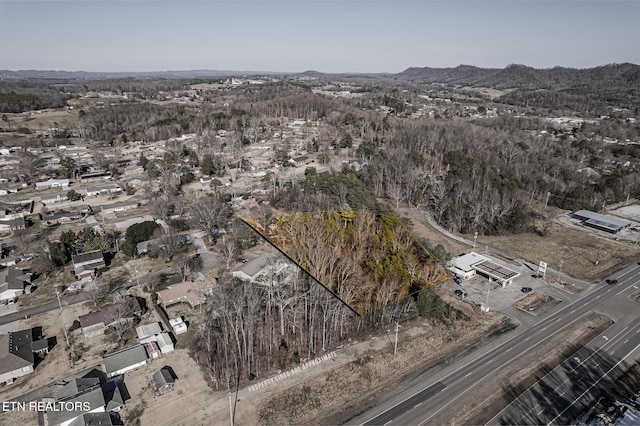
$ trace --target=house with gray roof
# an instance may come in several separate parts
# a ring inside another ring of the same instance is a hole
[[[142,308],[137,298],[133,296],[126,296],[111,304],[106,305],[97,310],[84,315],[79,316],[79,320],[82,332],[86,339],[103,334],[106,328],[115,326],[119,323],[131,322],[141,315]]]
[[[104,268],[106,265],[102,251],[97,250],[92,251],[71,256],[74,267],[76,277],[79,279],[95,276],[96,271],[101,268]]]
[[[174,388],[176,378],[175,377],[170,366],[163,367],[153,375],[154,384],[156,389],[156,392],[162,395],[173,390]]]
[[[26,270],[15,268],[6,268],[1,270],[0,271],[0,304],[14,303],[20,295],[24,294],[26,286],[31,285],[30,276]]]
[[[0,383],[12,384],[15,379],[34,372],[34,354],[32,349],[33,337],[32,330],[30,329],[0,335]]]
[[[48,425],[68,426],[96,424],[103,425],[112,425],[109,413],[119,412],[125,406],[121,387],[124,383],[116,380],[104,381],[99,377],[91,376],[86,376],[79,378],[75,378],[65,383],[62,388],[57,389],[52,399],[57,402],[64,403],[63,407],[79,407],[79,410],[67,409],[46,411]]]
[[[107,377],[113,377],[131,371],[147,364],[148,360],[148,355],[143,344],[137,344],[103,356],[103,363]]]

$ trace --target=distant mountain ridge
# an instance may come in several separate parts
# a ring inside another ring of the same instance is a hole
[[[545,69],[538,69],[518,64],[509,65],[503,69],[489,68],[480,68],[463,64],[454,68],[432,68],[428,67],[420,68],[412,67],[394,75],[392,78],[409,81],[419,81],[425,83],[441,83],[490,87],[501,89],[511,88],[526,89],[559,89],[580,87],[589,88],[610,88],[614,87],[640,89],[640,65],[628,63],[612,64],[591,68],[581,69],[562,67],[557,67]]]
[[[280,75],[285,73],[252,71],[214,70],[202,70],[166,71],[134,72],[100,72],[78,71],[50,70],[20,70],[16,71],[8,70],[0,70],[0,81],[5,80],[48,79],[77,80],[113,79],[120,78],[185,78],[208,77],[245,76],[270,75]]]
[[[556,90],[569,89],[592,89],[620,90],[629,89],[635,92],[640,92],[640,65],[629,63],[622,63],[582,69],[563,67],[537,69],[525,65],[513,64],[503,68],[482,68],[470,65],[461,65],[451,68],[411,67],[399,73],[325,73],[313,70],[297,73],[257,71],[211,70],[205,69],[197,70],[140,72],[98,72],[42,70],[0,70],[0,81],[39,79],[85,80],[127,78],[190,78],[273,75],[325,78],[364,77],[428,83],[436,83],[504,89],[512,88],[529,90],[542,89]]]

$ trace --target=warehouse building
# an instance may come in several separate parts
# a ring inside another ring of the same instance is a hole
[[[631,225],[631,222],[615,217],[586,210],[580,210],[573,213],[571,217],[580,221],[583,225],[613,234],[617,233],[621,230]]]

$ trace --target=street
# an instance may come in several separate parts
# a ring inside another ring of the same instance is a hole
[[[589,354],[598,353],[597,366],[582,363],[581,371],[588,371],[592,381],[576,387],[572,380],[564,381],[564,387],[557,387],[557,392],[564,392],[562,401],[581,403],[580,407],[592,400],[594,393],[592,389],[607,384],[603,377],[615,377],[623,368],[639,359],[640,327],[629,325],[637,323],[637,304],[635,297],[640,279],[640,267],[634,264],[610,277],[619,280],[617,285],[597,284],[574,302],[560,304],[530,327],[522,326],[484,346],[454,363],[432,374],[419,384],[398,395],[387,400],[349,422],[349,424],[431,424],[439,414],[458,409],[456,401],[465,394],[472,393],[485,379],[506,366],[513,366],[520,356],[560,333],[592,311],[602,312],[617,322],[603,334],[608,340],[602,337],[593,342],[581,356],[581,360],[591,359]],[[554,423],[566,423],[577,410],[570,404],[538,401],[536,390],[532,390],[529,396],[525,396],[513,402],[520,405],[506,411],[491,422],[521,424],[539,423],[545,419]],[[533,404],[528,413],[545,416],[538,418],[519,418],[514,414],[523,410],[521,404]],[[539,413],[542,405],[554,407]],[[603,357],[603,348],[607,350],[608,358]],[[556,380],[554,375],[549,380]]]

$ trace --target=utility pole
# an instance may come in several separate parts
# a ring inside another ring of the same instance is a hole
[[[57,299],[59,306],[60,311],[62,311],[62,307],[60,298],[59,293],[59,292],[56,288],[56,293]]]
[[[398,336],[399,324],[400,323],[396,322],[395,333],[395,338],[394,351],[394,355],[398,354],[397,353]]]
[[[559,264],[558,281],[560,281],[561,283],[560,277],[563,264],[563,260],[561,259]]]
[[[488,303],[489,301],[490,289],[491,285],[491,281],[488,281],[488,288],[486,301],[485,305],[488,310],[489,307]]]

